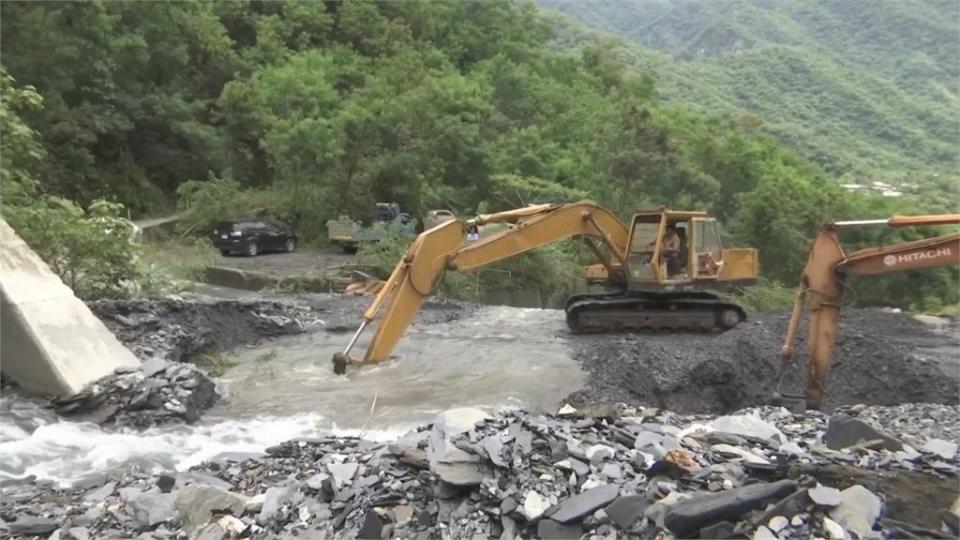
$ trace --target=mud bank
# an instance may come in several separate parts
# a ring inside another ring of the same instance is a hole
[[[720,413],[770,401],[780,367],[779,353],[788,317],[788,313],[772,313],[760,316],[720,335],[653,334],[576,336],[570,340],[573,353],[588,374],[588,385],[569,397],[573,404],[622,403],[657,406],[684,413],[709,412]],[[956,333],[948,330],[939,332],[905,314],[872,310],[846,309],[844,313],[834,352],[825,408],[862,403],[874,405],[890,405],[919,402],[957,404],[960,397],[960,342]],[[795,364],[789,368],[784,389],[802,394],[805,365]],[[800,330],[795,359],[806,359],[806,326]]]

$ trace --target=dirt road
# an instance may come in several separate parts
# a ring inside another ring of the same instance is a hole
[[[337,266],[356,262],[356,256],[343,254],[338,252],[307,249],[300,249],[293,253],[264,254],[253,257],[217,255],[216,266],[220,266],[262,273],[281,278],[294,277],[312,277],[321,275],[326,271]]]

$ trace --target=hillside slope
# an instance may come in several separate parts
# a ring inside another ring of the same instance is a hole
[[[618,54],[639,67],[654,72],[663,98],[685,102],[711,112],[751,113],[760,117],[772,133],[819,163],[834,176],[850,175],[855,180],[922,181],[957,172],[958,162],[957,138],[960,133],[960,98],[957,93],[960,70],[957,53],[960,42],[960,12],[953,1],[922,1],[872,2],[864,0],[779,1],[751,0],[634,0],[627,2],[608,0],[538,0],[542,6],[567,13],[586,25],[627,38],[638,45],[617,43]],[[558,38],[569,45],[598,39],[596,34],[562,17],[554,17]]]

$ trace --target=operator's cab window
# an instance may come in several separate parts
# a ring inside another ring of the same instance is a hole
[[[722,263],[721,242],[718,226],[714,219],[694,219],[694,225],[695,251],[696,255],[697,273],[698,277],[712,277],[719,276],[720,267]]]

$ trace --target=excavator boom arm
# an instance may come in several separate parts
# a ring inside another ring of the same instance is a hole
[[[960,224],[960,214],[924,216],[895,216],[891,219],[866,222],[840,222],[825,226],[815,238],[797,292],[781,354],[785,366],[791,359],[801,316],[808,296],[810,300],[807,385],[805,396],[808,406],[820,408],[829,376],[830,362],[838,328],[844,287],[843,274],[871,275],[960,264],[960,232],[888,246],[869,248],[846,255],[837,235],[837,228],[858,225],[884,224],[895,227]]]
[[[622,272],[629,235],[627,227],[611,212],[588,202],[559,205],[542,205],[482,216],[466,223],[518,222],[516,226],[474,243],[463,244],[463,221],[448,221],[424,232],[415,239],[363,316],[363,322],[344,352],[334,356],[335,371],[342,374],[348,363],[376,363],[387,359],[438,280],[446,270],[472,270],[520,254],[528,252],[553,242],[576,236],[597,237],[622,264],[618,268]],[[380,321],[362,362],[351,359],[348,354],[364,328],[383,312]]]

